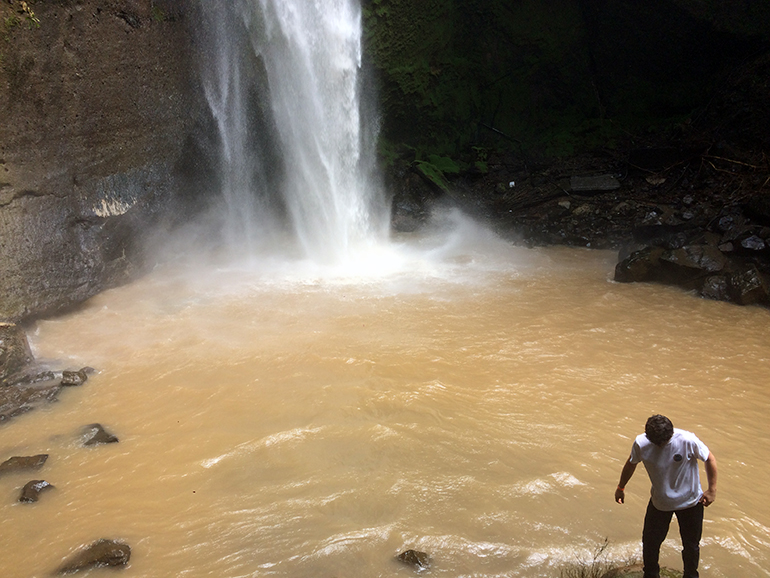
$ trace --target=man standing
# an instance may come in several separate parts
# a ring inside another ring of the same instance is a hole
[[[623,467],[615,496],[616,503],[624,503],[626,484],[631,478],[639,462],[643,462],[652,484],[651,495],[644,520],[643,543],[644,578],[660,578],[659,558],[660,548],[667,535],[672,515],[676,513],[683,547],[682,554],[684,567],[683,578],[698,578],[699,544],[701,539],[704,508],[714,502],[716,494],[717,474],[716,458],[693,433],[674,428],[670,420],[663,415],[653,415],[646,422],[645,433],[635,437],[630,456]],[[698,459],[705,461],[708,488],[704,493],[701,488],[698,463]]]

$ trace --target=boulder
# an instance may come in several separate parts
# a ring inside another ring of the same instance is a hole
[[[95,423],[84,427],[86,439],[83,445],[88,446],[102,444],[116,443],[120,440],[114,435],[107,432],[101,424]]]
[[[61,383],[62,386],[79,386],[87,381],[90,368],[86,367],[76,371],[68,370],[63,371]]]
[[[0,475],[7,473],[24,470],[37,469],[41,468],[45,463],[48,457],[47,453],[38,455],[22,457],[20,456],[16,456],[12,457],[0,464]]]
[[[647,247],[640,250],[632,252],[629,256],[620,261],[616,266],[615,271],[615,281],[627,283],[634,282],[644,282],[657,280],[660,258],[665,250],[660,247]]]
[[[688,290],[701,289],[713,275],[729,268],[729,259],[714,245],[703,245],[688,245],[673,249],[665,249],[659,246],[647,247],[632,253],[616,265],[615,280],[619,282],[655,282],[678,286]]]
[[[108,539],[100,539],[86,547],[74,555],[56,571],[60,574],[66,574],[97,567],[109,566],[114,567],[124,566],[129,562],[131,551],[129,544]]]
[[[713,273],[721,271],[727,266],[728,260],[718,248],[710,245],[689,245],[676,249],[665,251],[661,256],[661,260],[665,261],[679,268],[685,269],[681,272],[684,277],[692,274],[700,276],[704,273]]]
[[[748,251],[765,251],[767,248],[767,244],[762,238],[754,234],[752,234],[740,240],[740,246],[744,249]]]
[[[45,480],[32,480],[23,487],[21,494],[19,498],[19,502],[26,503],[33,503],[38,501],[40,493],[44,490],[53,488],[55,487]]]
[[[732,275],[729,280],[729,292],[733,301],[741,305],[764,304],[770,303],[770,283],[765,275],[760,272],[754,264],[747,264],[742,267]]]
[[[708,276],[703,282],[699,290],[699,294],[705,298],[720,301],[732,301],[730,294],[729,276],[722,274]]]
[[[430,558],[426,553],[410,549],[403,552],[396,557],[401,562],[411,566],[420,571],[430,568]]]

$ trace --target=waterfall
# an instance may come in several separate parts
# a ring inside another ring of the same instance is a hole
[[[374,144],[376,133],[372,119],[362,113],[362,86],[361,8],[357,0],[237,0],[226,5],[203,2],[204,21],[212,38],[204,66],[204,88],[220,139],[219,169],[228,243],[244,249],[279,239],[285,244],[286,231],[303,256],[322,263],[337,263],[387,238],[388,214],[374,168]]]

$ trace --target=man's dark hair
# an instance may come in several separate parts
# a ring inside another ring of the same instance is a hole
[[[673,424],[668,418],[662,415],[654,415],[647,419],[645,427],[645,433],[650,442],[656,445],[660,445],[669,441],[673,435]]]

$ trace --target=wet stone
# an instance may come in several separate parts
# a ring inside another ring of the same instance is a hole
[[[410,549],[403,552],[397,556],[397,559],[403,563],[414,567],[419,571],[427,569],[430,567],[430,560],[428,554]]]
[[[751,235],[740,242],[741,246],[745,249],[756,251],[763,251],[768,247],[763,239],[756,235]]]
[[[40,454],[40,455],[21,457],[17,456],[12,457],[0,464],[0,475],[11,472],[24,470],[37,469],[41,468],[48,458],[48,454]]]
[[[53,371],[48,370],[24,375],[19,381],[19,384],[24,385],[31,385],[43,382],[50,382],[56,380],[55,375]]]
[[[21,494],[19,498],[19,502],[26,503],[33,503],[38,501],[40,493],[44,490],[53,488],[55,487],[45,480],[32,480],[23,487]]]
[[[707,245],[691,245],[665,252],[661,257],[661,259],[681,267],[699,270],[709,272],[717,272],[723,270],[727,264],[727,259],[719,249],[715,247]]]
[[[45,381],[15,386],[0,386],[0,422],[6,421],[14,417],[30,411],[35,407],[42,404],[54,401],[57,397],[61,387],[58,383]]]
[[[770,284],[754,265],[749,265],[744,267],[730,277],[730,292],[734,301],[739,304],[744,305],[749,305],[763,303],[770,303]]]
[[[86,367],[77,371],[66,370],[62,372],[61,386],[79,386],[85,383],[88,378]]]
[[[714,300],[723,301],[730,301],[731,299],[729,289],[730,289],[728,276],[722,275],[714,275],[705,279],[699,293],[703,297]]]
[[[76,554],[61,566],[57,571],[60,574],[67,574],[96,567],[105,567],[103,566],[116,567],[125,566],[129,561],[131,553],[131,549],[129,545],[118,541],[107,539],[100,539],[86,547]]]
[[[84,442],[84,446],[89,446],[101,444],[117,443],[119,441],[116,436],[106,431],[101,424],[95,423],[84,427],[86,439]]]

